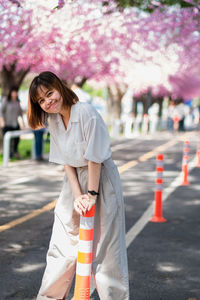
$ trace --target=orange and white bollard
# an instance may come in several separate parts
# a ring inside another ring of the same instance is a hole
[[[156,180],[155,201],[155,207],[154,216],[149,220],[152,222],[166,222],[166,220],[162,215],[162,198],[163,180],[163,169],[164,171],[163,162],[163,154],[159,154],[157,155],[156,166],[156,171],[157,175]]]
[[[197,162],[196,166],[199,167],[200,167],[200,130],[199,132],[198,136],[199,134],[198,138],[197,151],[197,155],[196,153],[197,157]]]
[[[188,178],[188,168],[189,152],[189,141],[185,141],[184,143],[183,154],[182,166],[183,180],[181,184],[182,185],[189,185]]]
[[[95,209],[95,205],[94,205],[89,212],[82,216],[81,215],[80,219],[79,240],[78,251],[76,271],[76,275],[74,295],[74,300],[89,300],[90,298],[90,283],[91,279],[92,259],[93,239],[94,221]]]

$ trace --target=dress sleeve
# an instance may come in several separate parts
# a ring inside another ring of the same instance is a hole
[[[84,131],[87,144],[86,150],[84,156],[85,159],[91,161],[98,163],[101,163],[110,157],[111,157],[110,140],[109,134],[106,125],[100,115],[97,114],[96,116],[92,116],[88,122],[85,125]]]

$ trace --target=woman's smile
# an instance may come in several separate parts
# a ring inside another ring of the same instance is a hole
[[[56,101],[52,101],[50,104],[49,109],[55,108],[55,106],[59,103]]]
[[[50,90],[44,87],[40,87],[40,90],[38,91],[39,97],[38,103],[45,112],[50,113],[58,113],[61,111],[63,103],[63,100],[60,94],[56,89]]]

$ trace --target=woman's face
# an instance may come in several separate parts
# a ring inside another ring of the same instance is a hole
[[[63,105],[63,101],[62,97],[59,92],[55,89],[54,88],[50,89],[45,88],[47,87],[41,86],[38,89],[38,95],[39,97],[38,102],[40,106],[42,109],[43,110],[48,113],[61,113],[61,112]]]
[[[16,100],[18,96],[18,92],[14,90],[11,92],[11,98],[12,100]]]

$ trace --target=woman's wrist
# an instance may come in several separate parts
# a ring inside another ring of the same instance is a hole
[[[92,190],[88,189],[88,194],[89,194],[93,196],[99,195],[99,192],[95,191],[97,190]]]
[[[96,202],[97,196],[98,195],[92,195],[89,193],[87,194],[89,198],[90,199]]]
[[[82,195],[81,191],[74,193],[74,199],[76,199]]]

